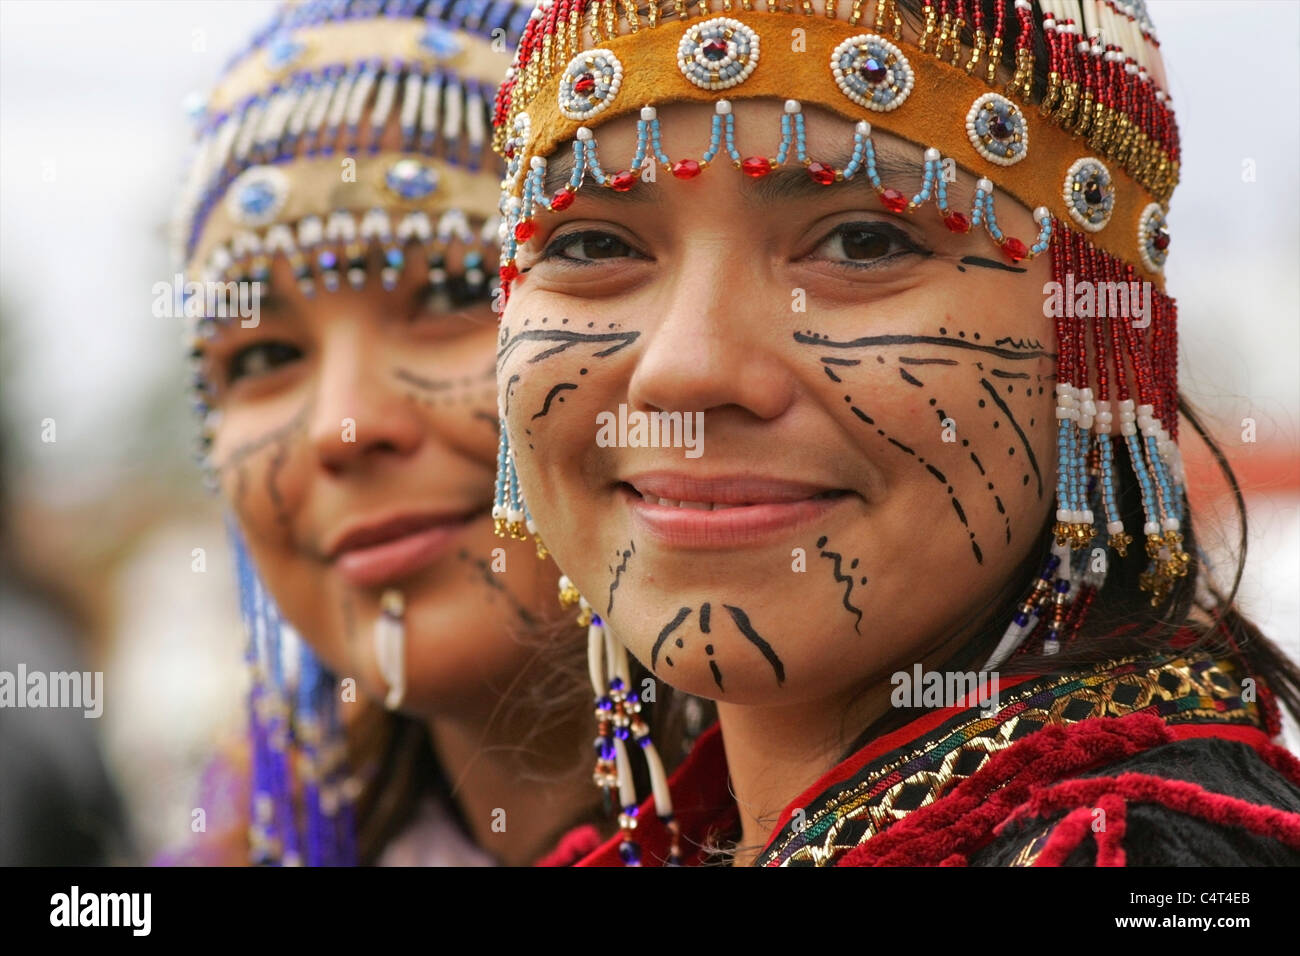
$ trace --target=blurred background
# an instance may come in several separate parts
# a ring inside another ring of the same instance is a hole
[[[7,596],[0,625],[0,668],[42,655],[44,669],[103,670],[108,705],[99,721],[46,722],[40,782],[23,781],[1,768],[0,815],[17,810],[12,801],[73,790],[88,795],[73,808],[46,807],[50,818],[65,821],[68,860],[144,861],[188,839],[199,774],[221,736],[238,732],[245,682],[231,562],[217,502],[203,492],[191,451],[195,428],[187,404],[180,320],[152,317],[153,283],[172,280],[166,227],[190,150],[187,95],[204,90],[274,8],[267,0],[135,2],[0,2],[0,519],[10,564],[0,564]],[[1300,659],[1300,177],[1300,3],[1151,0],[1183,141],[1182,181],[1172,201],[1168,287],[1180,303],[1183,391],[1204,413],[1237,471],[1249,509],[1249,560],[1239,603],[1274,638]],[[1229,495],[1201,446],[1183,439],[1203,542],[1222,565],[1230,562],[1238,535]],[[13,862],[23,849],[5,844],[0,861]],[[85,750],[99,733],[103,762]]]

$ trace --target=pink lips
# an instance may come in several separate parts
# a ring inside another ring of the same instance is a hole
[[[664,545],[686,549],[726,549],[757,545],[820,518],[852,496],[846,490],[780,479],[738,475],[703,478],[665,473],[654,473],[628,476],[622,489],[635,521]]]
[[[446,553],[457,535],[473,518],[474,514],[442,515],[405,514],[358,527],[340,537],[327,552],[339,573],[347,582],[357,587],[372,587],[390,583],[425,569]]]

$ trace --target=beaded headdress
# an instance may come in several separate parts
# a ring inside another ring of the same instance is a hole
[[[392,289],[411,255],[422,256],[433,291],[466,301],[490,299],[496,286],[499,162],[490,149],[491,98],[531,11],[516,0],[309,0],[282,5],[245,48],[231,58],[210,95],[193,110],[198,142],[173,226],[174,256],[191,297],[196,284],[269,283],[274,258],[284,257],[300,290],[308,296],[377,281]],[[250,670],[249,722],[252,741],[252,860],[265,863],[350,864],[358,858],[351,820],[357,787],[347,768],[338,714],[336,680],[282,618],[232,523]],[[202,371],[204,343],[226,316],[193,314],[189,331],[194,407],[203,425],[197,453],[211,487],[222,464],[208,460],[216,414]],[[379,646],[385,647],[391,698],[401,696],[401,666],[394,662],[390,603],[386,594]],[[378,276],[371,273],[374,250],[383,252]]]
[[[1154,29],[1141,0],[919,0],[916,33],[904,36],[900,3],[882,0],[539,0],[494,105],[495,146],[508,163],[501,199],[503,245],[500,272],[506,295],[516,276],[515,251],[535,233],[539,219],[581,201],[581,189],[633,190],[648,171],[680,179],[737,173],[759,179],[781,165],[802,165],[813,182],[826,186],[864,179],[888,211],[921,215],[930,204],[951,231],[992,243],[1010,264],[1050,252],[1054,279],[1067,289],[1081,279],[1150,290],[1149,323],[1056,319],[1057,512],[1050,556],[1038,579],[1014,611],[986,668],[994,668],[1033,634],[1051,654],[1078,629],[1110,562],[1092,560],[1093,539],[1101,532],[1120,557],[1132,541],[1119,514],[1116,442],[1140,486],[1147,567],[1140,580],[1155,606],[1165,601],[1189,566],[1180,531],[1185,505],[1177,436],[1176,307],[1165,292],[1162,271],[1168,251],[1167,205],[1179,175],[1179,142]],[[700,154],[669,157],[662,148],[657,108],[669,103],[710,103],[715,108],[710,130],[700,129]],[[839,168],[807,152],[804,109],[809,103],[855,122],[850,160]],[[785,100],[771,155],[741,155],[734,131],[752,97]],[[873,129],[885,130],[919,146],[919,182],[884,182],[876,166]],[[504,419],[498,482],[498,515],[507,531],[534,530],[519,488]],[[635,155],[602,155],[596,142],[600,124],[630,114],[637,118]],[[1036,235],[1009,236],[995,214],[1001,192],[1032,208]],[[979,177],[969,210],[949,206],[943,169],[949,159]],[[560,150],[573,158],[568,181],[547,196],[546,164]]]

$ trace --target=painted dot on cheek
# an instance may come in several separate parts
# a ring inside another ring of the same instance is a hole
[[[581,368],[580,371],[580,375],[584,375],[588,374],[588,369],[586,368]]]
[[[1013,456],[1015,452],[1015,451],[1014,447],[1009,447],[1008,452],[1009,456]]]
[[[980,399],[978,403],[978,407],[982,408],[986,407],[986,403],[984,399]]]

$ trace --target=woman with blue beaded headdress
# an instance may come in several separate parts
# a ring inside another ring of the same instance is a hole
[[[553,580],[528,544],[503,546],[493,537],[492,479],[498,443],[494,371],[498,167],[489,147],[491,95],[529,13],[514,0],[341,1],[287,4],[229,65],[200,112],[197,150],[177,221],[178,258],[186,273],[197,405],[205,475],[228,503],[251,676],[247,765],[237,776],[251,783],[247,840],[234,839],[255,863],[522,864],[542,856],[557,833],[592,811],[581,759],[588,739],[582,722],[553,707],[576,682],[538,639],[552,635]],[[229,846],[195,858],[231,861]]]

